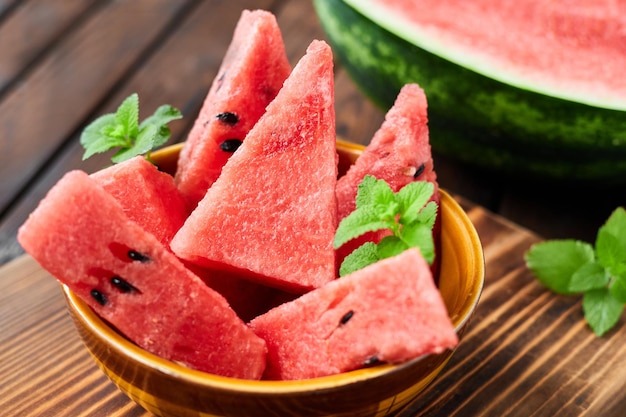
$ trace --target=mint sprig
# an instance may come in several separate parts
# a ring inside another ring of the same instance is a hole
[[[626,303],[626,210],[620,206],[610,216],[605,223],[598,231],[595,243],[595,247],[588,243],[573,239],[561,239],[549,240],[535,244],[524,255],[527,266],[544,286],[558,294],[575,295],[582,294],[582,305],[585,319],[596,335],[600,337],[616,325],[620,318]]]
[[[383,238],[379,243],[367,242],[356,249],[343,260],[339,273],[343,276],[383,259],[397,255],[410,247],[419,247],[426,260],[432,264],[434,257],[434,243],[432,231],[437,215],[437,204],[430,200],[434,192],[434,185],[429,182],[421,181],[409,183],[395,194],[386,181],[367,175],[359,185],[356,198],[356,209],[341,221],[335,235],[334,244],[335,249],[366,233],[381,230],[389,230],[391,234]]]
[[[139,123],[139,99],[135,92],[125,99],[120,105],[115,113],[106,114],[97,118],[84,129],[79,140],[84,149],[83,161],[95,154],[107,152],[112,149],[119,148],[111,159],[115,164],[142,154],[147,154],[148,160],[150,151],[166,143],[172,134],[167,124],[172,121],[181,118],[182,114],[176,109],[169,105],[162,105],[153,114]]]

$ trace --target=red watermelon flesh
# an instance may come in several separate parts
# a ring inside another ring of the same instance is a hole
[[[264,112],[266,107],[279,91],[291,70],[286,54],[281,33],[273,14],[262,10],[244,10],[236,26],[233,37],[218,73],[205,99],[204,103],[180,154],[175,178],[189,208],[193,209],[209,187],[218,177],[223,166],[253,126]]]
[[[186,209],[185,203],[171,175],[160,171],[157,167],[141,156],[138,156],[99,171],[90,175],[109,193],[114,196],[123,207],[124,211],[128,217],[136,222],[147,231],[155,235],[160,242],[167,246],[174,235],[183,224],[189,213]]]
[[[320,286],[334,279],[335,256],[332,244],[337,224],[335,187],[337,179],[337,156],[335,142],[334,86],[332,52],[324,41],[313,41],[266,112],[250,132],[241,146],[225,165],[220,176],[209,190],[171,242],[171,248],[180,258],[206,267],[240,273],[243,277],[293,292],[303,292]]]
[[[18,232],[18,238],[24,249],[55,277],[66,285],[87,303],[100,316],[116,327],[120,332],[146,350],[162,357],[202,371],[239,378],[260,379],[265,366],[266,345],[236,315],[223,297],[209,288],[189,270],[153,236],[125,215],[122,206],[83,171],[72,171],[64,176],[52,189]]]
[[[356,208],[355,203],[358,187],[363,178],[368,174],[386,181],[394,192],[414,181],[428,181],[434,184],[435,189],[432,201],[439,203],[439,194],[429,138],[427,110],[427,100],[424,92],[417,84],[406,84],[400,91],[394,104],[387,113],[383,123],[358,159],[338,181],[336,190],[338,209],[338,222],[346,217]],[[368,241],[378,242],[390,232],[384,231],[368,233],[347,243],[337,250],[337,269],[341,264],[342,260],[355,249]],[[434,231],[435,247],[438,247],[439,223],[437,220]]]
[[[296,380],[335,374],[360,368],[378,362],[398,363],[430,353],[439,353],[448,348],[456,346],[458,339],[441,296],[435,285],[428,265],[418,250],[414,248],[394,257],[385,259],[325,285],[252,320],[249,325],[258,335],[266,340],[268,346],[267,367],[263,379],[282,380]]]

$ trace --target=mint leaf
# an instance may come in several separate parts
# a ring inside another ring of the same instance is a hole
[[[622,246],[626,249],[626,211],[623,207],[619,207],[615,209],[607,220],[603,227],[606,231],[616,237],[620,241]]]
[[[419,212],[415,221],[428,225],[432,229],[436,221],[438,212],[438,205],[433,201],[431,201],[425,205],[423,209]]]
[[[124,138],[130,143],[131,138],[136,138],[138,133],[139,117],[139,99],[137,94],[133,93],[122,102],[118,108],[115,114],[116,131],[115,136]]]
[[[119,151],[111,158],[114,163],[119,163],[134,157],[148,152],[153,149],[155,139],[157,132],[157,126],[150,125],[140,131],[134,143],[129,146],[124,148]]]
[[[570,281],[575,272],[584,265],[595,260],[593,247],[589,244],[574,240],[553,240],[534,244],[525,255],[526,264],[540,282],[545,286],[556,293],[565,294],[570,294],[574,293],[570,289]]]
[[[527,267],[532,270],[539,281],[555,292],[565,294],[583,293],[583,309],[586,320],[596,335],[602,336],[618,322],[626,303],[626,210],[619,206],[598,231],[595,244],[595,248],[588,244],[577,240],[553,240],[534,245],[525,253]]]
[[[106,131],[115,123],[115,114],[108,114],[99,117],[84,129],[81,135],[80,140],[81,145],[85,148],[85,152],[83,156],[83,161],[95,154],[105,152],[111,149],[111,143],[113,139]]]
[[[609,287],[610,294],[617,300],[623,304],[626,304],[626,273],[622,273],[614,278],[612,282]]]
[[[572,276],[571,280],[569,281],[568,292],[571,293],[581,293],[589,290],[603,288],[608,285],[610,277],[607,273],[606,269],[598,263],[594,261],[592,261],[580,267]]]
[[[146,154],[149,160],[149,152],[167,142],[172,133],[166,124],[182,117],[181,112],[169,105],[160,106],[153,115],[149,116],[140,125],[139,120],[139,99],[136,93],[126,98],[118,107],[115,113],[107,114],[99,117],[86,127],[81,134],[80,141],[85,150],[83,161],[97,153],[102,153],[119,148],[111,159],[115,164],[139,155]]]
[[[139,132],[153,125],[156,129],[156,134],[153,140],[154,147],[160,146],[166,143],[171,136],[171,132],[167,125],[169,123],[175,120],[182,118],[182,115],[179,110],[169,105],[162,105],[156,110],[154,114],[146,118],[139,126]]]
[[[596,254],[599,264],[607,268],[620,268],[620,265],[626,263],[626,249],[615,235],[612,234],[610,229],[604,226],[599,229],[595,245]]]
[[[384,181],[380,181],[371,175],[366,175],[361,182],[358,187],[357,195],[355,200],[357,209],[364,207],[373,207],[382,212],[387,212],[390,205],[395,203],[395,199],[394,194],[389,185]]]
[[[408,184],[398,191],[396,195],[397,200],[401,206],[402,214],[401,222],[408,224],[417,221],[422,209],[430,199],[434,192],[434,185],[429,182],[422,181],[418,182],[413,182]]]
[[[610,293],[608,289],[597,289],[586,292],[583,297],[583,309],[585,318],[589,325],[597,336],[602,336],[617,323],[623,310],[624,305],[613,297]]]
[[[435,253],[434,241],[432,235],[432,224],[416,222],[404,226],[401,230],[401,238],[407,247],[418,247],[426,260],[430,265],[434,261]]]
[[[341,277],[363,268],[378,261],[379,259],[377,246],[372,242],[367,242],[356,249],[345,258],[340,268],[339,273]]]
[[[355,210],[342,220],[337,228],[334,240],[334,248],[337,249],[347,242],[368,232],[386,229],[389,227],[389,223],[380,219],[380,216],[376,209],[368,206],[365,206],[358,210]]]
[[[376,246],[377,248],[378,259],[382,259],[389,258],[397,255],[401,253],[410,247],[409,245],[397,237],[392,235],[384,237]]]
[[[437,203],[429,202],[434,192],[434,184],[421,181],[410,183],[395,193],[384,180],[378,180],[370,175],[366,175],[358,187],[356,199],[356,209],[341,221],[335,235],[334,248],[337,249],[353,239],[371,231],[388,230],[389,234],[377,244],[368,243],[362,254],[361,247],[345,258],[340,268],[340,276],[344,275],[345,271],[354,271],[378,260],[397,255],[411,247],[419,247],[428,262],[432,263],[434,259],[434,243],[432,233],[437,214]]]

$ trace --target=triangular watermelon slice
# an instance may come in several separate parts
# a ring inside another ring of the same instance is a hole
[[[171,175],[164,172],[159,171],[157,167],[142,156],[138,156],[90,174],[96,181],[121,204],[127,216],[136,222],[147,231],[155,235],[160,242],[167,246],[174,235],[183,224],[189,213],[186,209],[185,203]]]
[[[265,367],[266,345],[237,316],[222,296],[208,287],[188,269],[152,235],[126,216],[121,205],[92,178],[82,171],[72,171],[64,176],[51,190],[19,230],[18,239],[24,248],[44,268],[81,298],[101,317],[108,321],[124,335],[146,350],[162,357],[196,369],[220,375],[259,380]]]
[[[251,321],[249,325],[257,334],[266,340],[268,346],[267,367],[263,379],[295,380],[330,375],[361,368],[370,364],[382,362],[399,363],[425,354],[438,353],[457,345],[458,339],[442,298],[433,281],[429,267],[417,248],[412,248],[394,257],[385,259],[332,282],[320,288],[273,309]]]
[[[364,177],[369,174],[388,183],[395,193],[406,185],[414,181],[428,181],[434,184],[435,188],[432,200],[439,203],[439,190],[430,146],[427,111],[427,100],[424,92],[417,84],[406,84],[400,91],[393,106],[389,109],[382,124],[357,160],[338,181],[336,190],[338,209],[338,222],[348,216],[355,208],[355,203],[358,187]],[[368,241],[379,242],[388,232],[381,231],[368,233],[347,243],[337,250],[337,267],[339,267],[344,258],[359,246]],[[435,247],[438,248],[440,221],[436,221],[434,231]]]
[[[239,149],[224,166],[221,175],[209,190],[171,242],[171,248],[182,259],[211,268],[235,270],[247,278],[295,292],[303,292],[322,285],[334,279],[334,254],[332,243],[337,224],[335,187],[337,179],[337,156],[335,142],[334,83],[332,53],[329,46],[323,41],[313,41],[266,112],[250,132]]]
[[[263,10],[243,10],[234,32],[233,37],[218,73],[206,97],[201,110],[185,142],[179,157],[178,166],[175,176],[176,182],[184,197],[189,208],[193,209],[209,187],[218,177],[224,164],[244,139],[248,132],[264,112],[266,107],[277,94],[291,70],[280,30],[273,14]]]

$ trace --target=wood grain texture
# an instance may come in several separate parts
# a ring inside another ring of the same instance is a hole
[[[4,209],[16,193],[54,152],[90,115],[91,111],[113,86],[126,76],[126,72],[135,64],[140,54],[148,48],[161,31],[184,5],[184,1],[171,2],[167,0],[141,0],[130,2],[114,2],[88,18],[30,73],[26,79],[9,91],[0,103],[0,136],[4,141],[0,161],[0,211]],[[32,113],[37,115],[37,123],[30,121]]]
[[[27,76],[30,68],[37,59],[42,59],[48,51],[52,50],[55,43],[60,41],[67,32],[91,11],[94,10],[95,1],[71,0],[31,0],[20,7],[11,15],[7,17],[5,22],[0,26],[0,93],[19,78]]]

